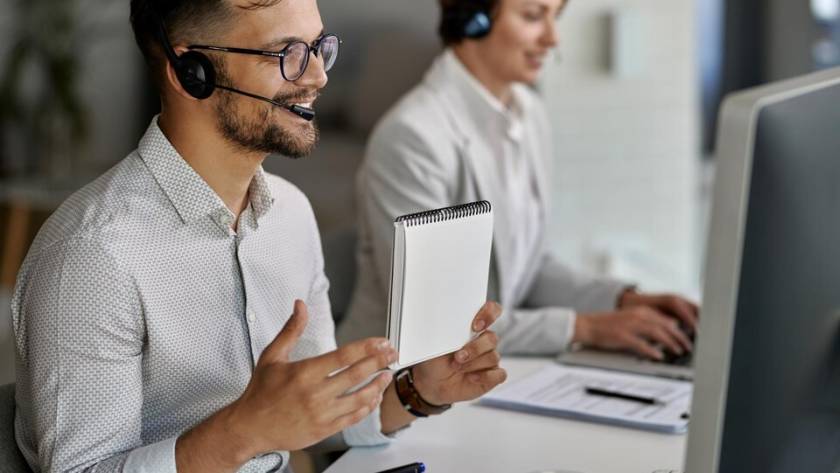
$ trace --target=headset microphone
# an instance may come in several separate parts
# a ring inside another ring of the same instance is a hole
[[[312,121],[315,117],[315,112],[313,109],[299,105],[291,105],[282,103],[268,98],[243,91],[230,87],[219,85],[217,83],[216,88],[220,89],[245,96],[266,102],[285,109],[307,121]]]

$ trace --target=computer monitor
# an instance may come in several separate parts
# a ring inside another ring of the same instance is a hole
[[[695,385],[685,464],[686,473],[786,472],[840,473],[840,68],[739,93],[728,98],[722,110],[718,137],[717,176],[707,256],[704,294],[695,371]]]

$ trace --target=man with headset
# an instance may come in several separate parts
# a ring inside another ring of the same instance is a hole
[[[357,181],[359,200],[359,269],[350,309],[337,334],[343,342],[383,332],[388,296],[391,243],[390,224],[398,215],[478,200],[489,200],[494,206],[494,237],[490,295],[502,304],[505,315],[497,326],[503,353],[557,354],[575,343],[610,350],[631,350],[646,358],[663,360],[668,352],[678,357],[692,350],[690,335],[696,326],[698,306],[678,296],[641,294],[622,281],[591,277],[571,270],[550,254],[547,229],[553,152],[550,122],[540,98],[530,86],[537,80],[547,55],[557,44],[556,20],[567,4],[567,0],[439,0],[441,11],[440,35],[446,47],[423,80],[380,120],[370,138]]]
[[[489,302],[476,316],[471,329],[480,334],[457,353],[432,360],[396,374],[379,373],[367,386],[352,390],[395,359],[395,351],[381,338],[367,339],[336,349],[317,225],[306,197],[288,182],[262,172],[261,163],[270,152],[299,158],[312,150],[317,138],[312,106],[336,58],[340,40],[324,31],[315,0],[262,0],[168,1],[132,0],[131,22],[161,95],[162,111],[152,122],[135,152],[66,201],[41,229],[21,269],[13,300],[17,363],[16,439],[29,464],[37,471],[106,471],[167,472],[280,471],[288,465],[288,451],[313,446],[370,445],[389,441],[389,435],[421,416],[441,413],[452,403],[476,398],[505,379],[490,327],[501,313],[497,305]]]

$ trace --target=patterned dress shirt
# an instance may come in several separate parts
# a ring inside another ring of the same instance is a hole
[[[230,228],[235,218],[216,194],[180,156],[160,130],[155,117],[136,150],[108,172],[69,198],[42,227],[22,266],[11,305],[16,346],[16,436],[19,447],[35,472],[175,472],[175,443],[178,436],[241,396],[258,358],[291,316],[295,298],[307,302],[311,318],[291,358],[304,359],[336,349],[318,229],[307,198],[290,183],[259,170],[250,184],[250,203],[241,216],[236,233]],[[342,433],[348,445],[369,445],[386,443],[377,411]],[[272,452],[250,460],[240,472],[283,471],[288,464],[288,452]]]

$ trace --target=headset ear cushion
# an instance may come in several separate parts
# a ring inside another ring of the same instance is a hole
[[[472,15],[464,25],[464,38],[479,39],[485,37],[490,33],[492,26],[492,22],[488,14],[482,10]]]
[[[216,75],[214,66],[208,57],[204,54],[197,51],[188,51],[179,56],[178,65],[176,69],[176,73],[181,84],[185,91],[196,99],[205,99],[211,96],[215,89],[216,81]]]

